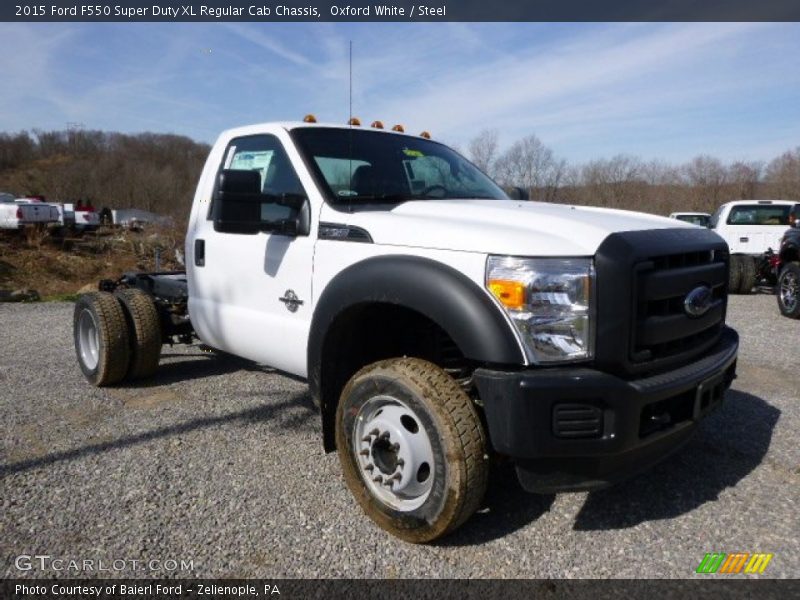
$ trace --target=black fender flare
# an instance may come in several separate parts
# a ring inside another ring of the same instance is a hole
[[[525,365],[526,358],[511,324],[487,293],[466,276],[449,266],[431,259],[404,255],[383,255],[365,259],[347,267],[334,277],[325,288],[316,304],[310,328],[307,350],[308,380],[312,395],[319,404],[322,415],[326,450],[332,450],[332,437],[329,426],[338,398],[326,392],[326,383],[323,379],[323,364],[326,339],[337,317],[351,307],[373,303],[394,304],[416,311],[437,324],[451,337],[467,359],[491,365]]]

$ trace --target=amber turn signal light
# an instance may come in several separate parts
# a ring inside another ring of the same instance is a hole
[[[490,280],[488,284],[489,289],[504,306],[510,309],[520,309],[524,307],[525,303],[525,295],[526,285],[518,281],[508,280]]]

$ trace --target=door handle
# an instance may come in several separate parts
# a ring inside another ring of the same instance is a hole
[[[195,266],[201,267],[205,265],[205,240],[201,239],[196,239],[194,245],[194,262]]]

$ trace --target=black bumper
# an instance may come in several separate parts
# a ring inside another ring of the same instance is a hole
[[[491,442],[496,452],[511,457],[515,462],[520,483],[528,491],[545,493],[592,489],[605,486],[640,472],[664,458],[687,442],[698,422],[721,404],[724,393],[735,377],[738,337],[736,331],[725,327],[716,346],[692,364],[668,372],[637,380],[627,380],[588,368],[552,368],[520,371],[476,370],[474,379],[485,408]]]

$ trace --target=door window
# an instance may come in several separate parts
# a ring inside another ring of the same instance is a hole
[[[294,208],[277,203],[281,197],[292,195],[306,195],[302,185],[280,141],[273,135],[256,135],[232,139],[227,149],[221,169],[257,171],[260,177],[261,190],[264,195],[260,211],[261,220],[279,222],[291,218]],[[209,211],[209,219],[213,212]]]

